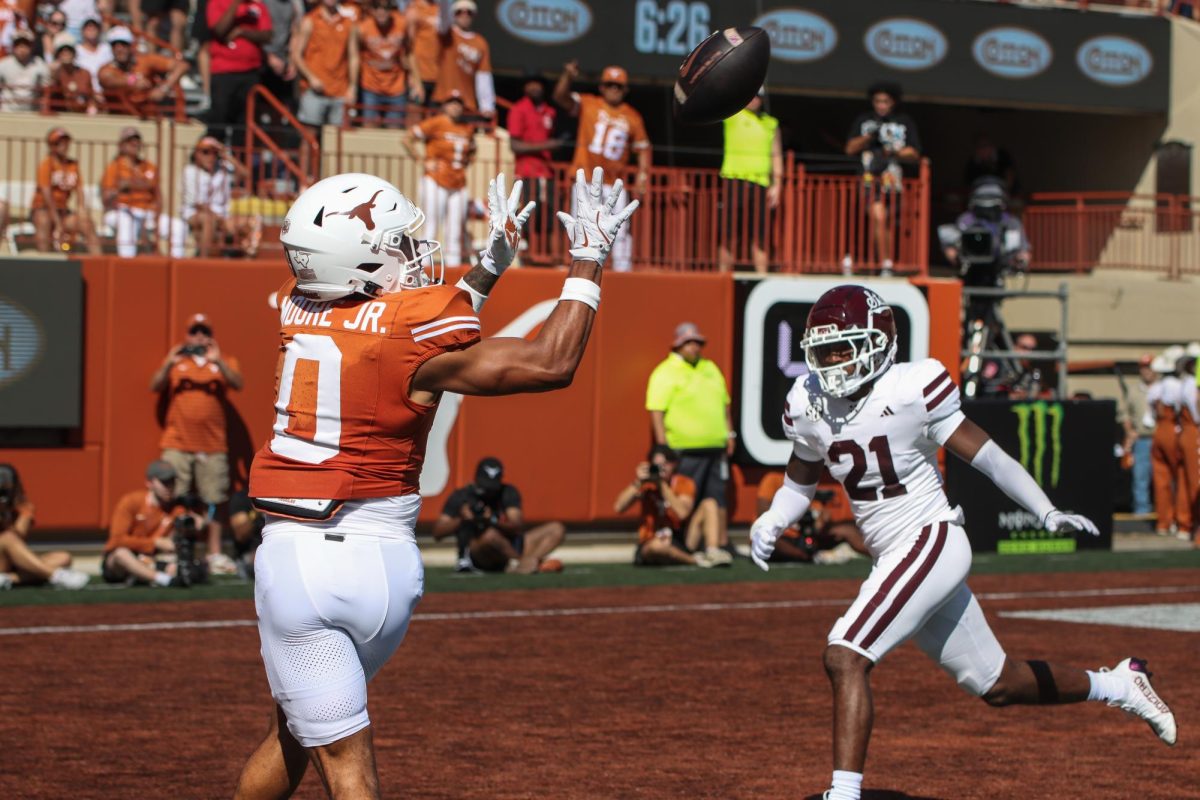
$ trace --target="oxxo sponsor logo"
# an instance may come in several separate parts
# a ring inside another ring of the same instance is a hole
[[[936,27],[920,19],[907,17],[895,17],[879,21],[868,29],[864,37],[864,46],[868,54],[878,62],[894,69],[906,71],[919,71],[931,68],[943,60],[947,52],[948,46],[946,36]]]
[[[1049,43],[1037,33],[1020,27],[996,27],[983,32],[973,42],[972,53],[975,60],[985,70],[1000,77],[1012,79],[1022,79],[1036,76],[1048,68],[1053,58],[1053,51]]]
[[[541,45],[562,45],[579,39],[590,30],[592,23],[592,13],[590,7],[582,0],[501,0],[496,9],[497,18],[501,26],[513,35],[526,41]]]
[[[12,301],[0,297],[0,388],[19,380],[37,365],[45,346],[45,338],[39,322],[29,311]]]
[[[759,16],[751,25],[765,29],[770,40],[772,57],[789,62],[813,62],[824,58],[834,50],[838,41],[838,32],[835,26],[821,15],[803,9],[779,8]]]
[[[1088,78],[1105,85],[1119,87],[1137,84],[1149,75],[1153,67],[1153,58],[1149,51],[1139,42],[1122,36],[1106,35],[1094,37],[1084,42],[1078,49],[1076,55],[1077,66]]]

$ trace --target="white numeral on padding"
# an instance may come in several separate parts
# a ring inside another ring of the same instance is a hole
[[[276,414],[271,450],[280,455],[310,464],[320,464],[339,453],[341,427],[341,409],[340,386],[342,354],[333,339],[325,335],[296,334],[286,347],[275,406]],[[295,386],[296,371],[301,361],[316,363],[315,388],[311,383]],[[301,415],[312,418],[315,423],[310,439],[291,429],[296,417]]]

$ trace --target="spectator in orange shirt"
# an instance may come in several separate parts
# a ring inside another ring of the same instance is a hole
[[[226,518],[230,484],[227,436],[227,390],[241,390],[243,383],[237,360],[223,355],[212,333],[212,327],[207,315],[197,313],[189,319],[186,340],[171,350],[152,378],[150,386],[153,392],[165,392],[167,397],[166,422],[161,441],[162,459],[173,467],[178,478],[175,489],[176,497],[192,491],[212,508],[208,525],[208,564],[210,572],[217,574],[232,574],[237,571],[232,560],[221,552],[221,520]]]
[[[595,167],[603,167],[606,179],[617,179],[625,173],[631,150],[637,154],[638,170],[632,193],[639,197],[645,193],[648,183],[651,158],[650,144],[641,114],[624,101],[628,91],[627,71],[616,65],[603,69],[600,84],[601,95],[582,94],[571,92],[571,83],[580,75],[578,61],[567,62],[554,91],[553,99],[572,116],[578,117],[579,121],[572,171],[583,168],[585,175],[590,175]],[[620,231],[612,249],[613,267],[616,271],[630,271],[632,264],[632,238],[629,225]],[[623,208],[629,201],[623,189],[616,208]],[[614,184],[605,184],[604,193],[606,200]]]
[[[339,6],[337,0],[320,0],[319,6],[305,16],[292,43],[293,60],[299,72],[308,85],[301,97],[297,117],[305,124],[319,130],[324,124],[341,125],[345,114],[345,104],[354,104],[359,77],[359,41],[353,11]]]
[[[426,215],[428,236],[442,242],[442,253],[445,264],[453,266],[463,263],[462,245],[467,204],[466,169],[475,152],[473,125],[463,121],[464,105],[458,94],[454,93],[443,102],[442,113],[428,118],[410,129],[413,138],[425,143],[424,163],[425,173],[420,186],[420,207]],[[405,140],[404,145],[412,158],[417,157]]]
[[[99,70],[98,79],[109,101],[109,110],[118,113],[131,113],[141,117],[153,117],[160,106],[176,86],[187,70],[187,64],[181,58],[168,58],[155,54],[135,54],[133,36],[127,28],[118,26],[109,31],[107,39],[112,49],[113,60]]]
[[[89,213],[77,213],[70,203],[80,181],[78,162],[67,155],[71,141],[71,135],[62,127],[55,127],[48,133],[47,138],[50,152],[39,165],[37,176],[37,189],[32,202],[32,219],[38,252],[57,252],[62,244],[73,243],[78,234],[84,237],[88,252],[94,255],[100,254],[100,244]]]
[[[167,461],[157,460],[147,467],[145,487],[124,495],[115,506],[102,559],[101,575],[107,583],[136,582],[158,586],[190,585],[194,577],[187,554],[190,547],[176,536],[176,520],[190,515],[195,526],[204,524],[203,518],[177,501],[174,494],[177,477],[174,468]],[[182,556],[177,563],[163,563],[163,556]]]
[[[98,110],[97,99],[91,74],[76,63],[76,40],[68,33],[61,33],[54,37],[53,61],[50,65],[50,110],[61,112],[95,114]]]
[[[614,512],[622,514],[636,503],[640,504],[638,538],[634,559],[634,565],[653,566],[679,564],[708,567],[731,564],[731,559],[728,554],[716,547],[715,539],[705,551],[693,552],[696,541],[689,547],[683,525],[694,509],[696,488],[692,479],[677,472],[679,458],[675,451],[664,445],[656,445],[650,452],[648,460],[637,464],[633,481],[622,489],[614,503]],[[710,551],[716,558],[709,558]]]
[[[449,9],[449,18],[445,13],[447,0],[442,0],[442,14],[439,19],[440,51],[434,102],[443,102],[454,93],[461,95],[466,111],[472,115],[478,114],[490,119],[495,113],[495,91],[488,43],[483,36],[471,30],[477,11],[475,0],[454,0]]]
[[[363,117],[365,125],[374,127],[384,111],[389,128],[402,125],[403,113],[409,96],[418,103],[424,101],[424,91],[419,70],[406,47],[406,21],[389,0],[372,0],[365,18],[360,21],[358,31],[360,41]]]
[[[16,586],[48,583],[61,589],[80,589],[87,585],[89,578],[85,573],[70,568],[72,557],[67,551],[33,553],[26,541],[34,520],[34,507],[27,496],[17,471],[11,464],[0,464],[0,590],[7,590]]]
[[[139,131],[130,125],[121,130],[118,139],[118,154],[108,166],[101,180],[101,195],[106,210],[105,223],[116,231],[117,254],[122,257],[136,256],[143,235],[156,230],[159,237],[169,237],[171,256],[177,258],[183,258],[187,229],[183,222],[161,213],[161,201],[157,166],[141,157],[142,139]]]
[[[413,0],[404,11],[409,44],[416,69],[420,76],[426,102],[432,102],[437,79],[441,53],[440,22],[443,17],[440,0]]]
[[[848,498],[840,485],[834,484],[818,491],[813,503],[803,517],[784,532],[778,541],[770,562],[795,562],[825,564],[840,564],[854,558],[856,554],[870,556],[863,542],[862,535],[855,522]],[[772,471],[760,481],[757,494],[757,508],[760,515],[769,508],[776,493],[784,483],[784,472]]]

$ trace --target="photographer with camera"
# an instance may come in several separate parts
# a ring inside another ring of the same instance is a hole
[[[458,572],[506,572],[524,574],[562,571],[561,561],[548,557],[565,539],[565,526],[559,522],[548,522],[525,531],[521,495],[515,487],[503,482],[503,465],[498,458],[486,457],[477,466],[474,482],[452,492],[433,528],[432,535],[436,541],[455,534],[458,544]]]
[[[178,497],[192,491],[212,507],[207,525],[207,565],[210,573],[224,575],[237,574],[236,564],[221,551],[222,521],[226,520],[230,481],[227,436],[227,389],[241,390],[243,383],[237,360],[222,353],[213,335],[212,325],[206,315],[198,312],[189,319],[186,339],[171,350],[151,380],[150,391],[166,393],[166,422],[161,441],[161,458],[173,467],[177,476],[175,492]]]
[[[859,115],[851,126],[844,149],[845,155],[860,157],[863,191],[869,203],[869,215],[882,277],[890,277],[893,271],[894,227],[900,211],[900,202],[903,190],[903,164],[919,162],[920,156],[920,140],[915,122],[907,113],[897,110],[903,94],[900,85],[881,81],[869,87],[866,93],[872,110]],[[844,263],[844,273],[849,274],[853,264]]]
[[[82,589],[89,581],[88,574],[70,568],[72,561],[70,553],[63,551],[36,553],[29,548],[27,538],[34,521],[34,508],[25,491],[16,468],[10,464],[0,464],[0,591],[20,586],[47,584],[60,589]]]
[[[654,445],[646,461],[640,462],[635,469],[634,480],[623,488],[614,502],[614,512],[621,514],[639,502],[638,542],[634,556],[634,565],[645,566],[683,564],[707,568],[718,565],[727,566],[733,561],[731,555],[717,546],[716,528],[705,528],[706,548],[695,552],[701,529],[693,525],[691,534],[698,540],[688,543],[684,525],[695,505],[696,487],[692,478],[676,472],[679,462],[678,453],[664,445]]]
[[[202,576],[192,554],[192,541],[197,531],[206,526],[207,520],[195,507],[197,501],[175,496],[177,476],[173,466],[159,459],[147,467],[145,487],[124,495],[115,507],[102,560],[102,577],[109,583],[136,582],[158,586],[189,586],[201,580]],[[168,563],[171,556],[175,556],[175,563]]]
[[[781,534],[769,562],[796,562],[823,565],[844,563],[860,555],[870,557],[857,524],[844,489],[837,483],[817,490],[813,502],[799,520]],[[776,471],[766,474],[759,483],[757,495],[757,511],[760,516],[769,509],[776,493],[784,485],[784,471]]]

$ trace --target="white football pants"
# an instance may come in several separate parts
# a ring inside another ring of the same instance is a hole
[[[272,695],[284,712],[289,732],[306,748],[324,745],[345,738],[368,726],[367,684],[401,644],[416,606],[423,593],[423,566],[413,531],[420,500],[418,495],[347,502],[330,522],[301,522],[269,516],[255,560],[255,599],[262,655]]]
[[[441,242],[444,262],[446,266],[456,266],[463,263],[462,248],[467,201],[466,187],[453,191],[439,185],[432,177],[423,176],[420,187],[420,208],[426,214],[427,237]]]

